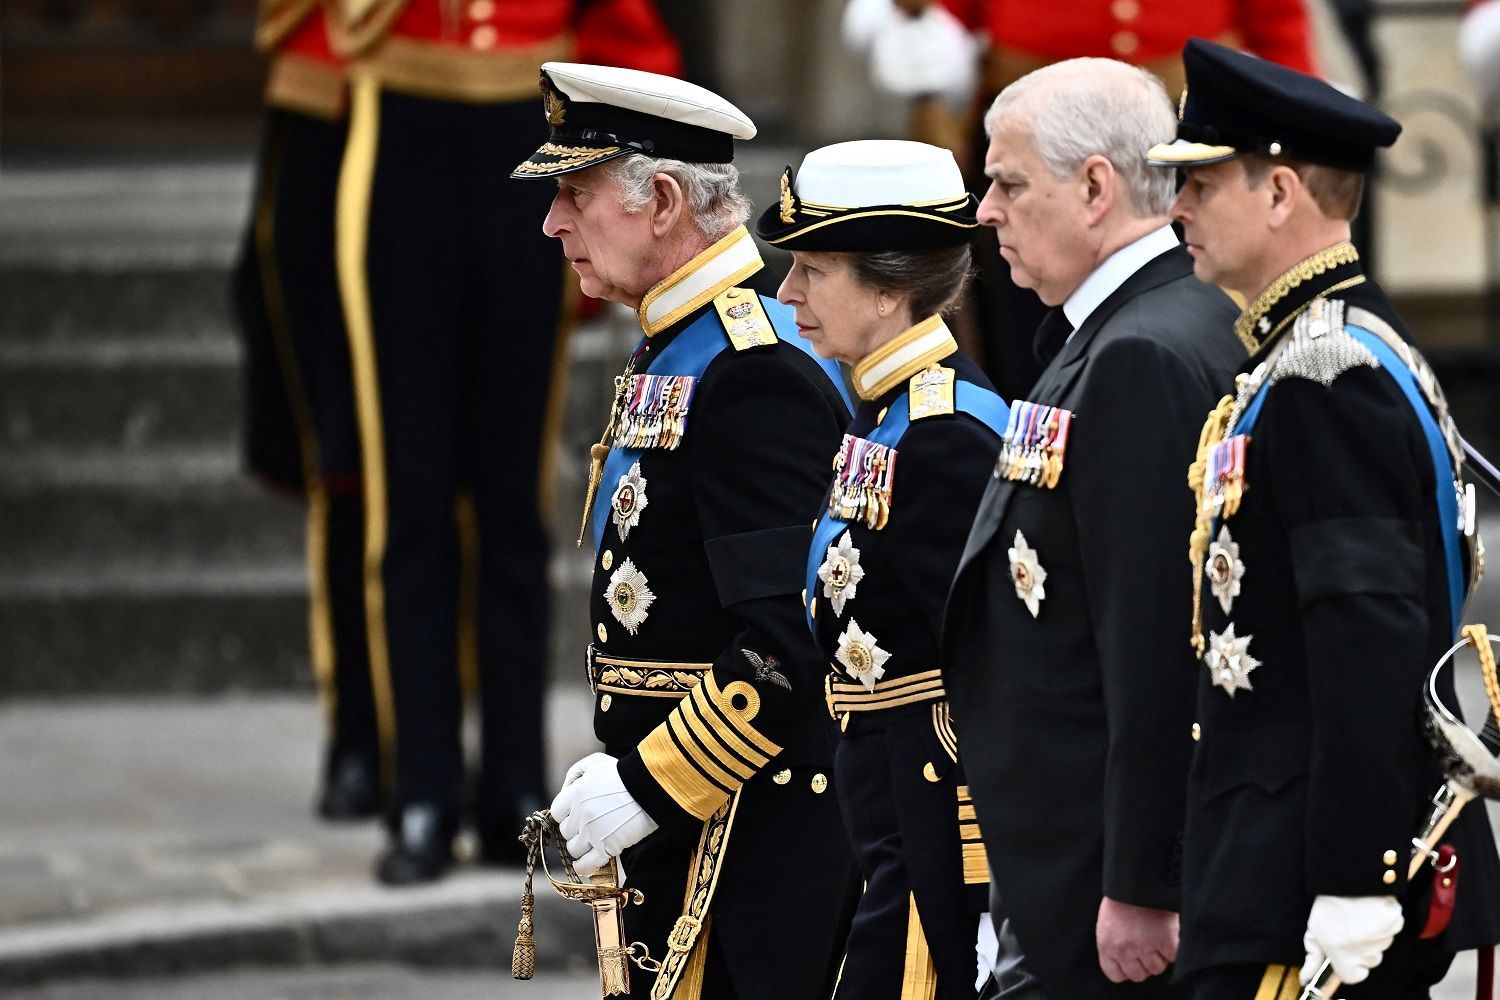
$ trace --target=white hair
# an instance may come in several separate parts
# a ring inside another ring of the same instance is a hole
[[[621,209],[632,214],[641,210],[652,197],[652,179],[661,172],[674,178],[683,190],[690,217],[697,228],[709,239],[717,240],[745,222],[751,214],[751,203],[739,188],[739,172],[732,164],[689,163],[673,159],[648,157],[640,154],[631,154],[604,164],[606,172],[619,183]]]
[[[1018,79],[999,94],[983,119],[987,135],[992,136],[1003,120],[1013,119],[1030,133],[1040,157],[1054,176],[1062,180],[1075,175],[1089,156],[1100,155],[1108,159],[1120,177],[1133,208],[1142,215],[1165,215],[1175,194],[1175,171],[1147,166],[1144,153],[1155,144],[1173,140],[1176,128],[1175,112],[1161,81],[1149,71],[1110,59],[1078,58],[1049,65]]]

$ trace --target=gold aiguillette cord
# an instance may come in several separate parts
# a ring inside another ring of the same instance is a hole
[[[628,361],[622,374],[615,379],[615,393],[607,423],[599,442],[591,446],[589,476],[579,533],[574,547],[581,548],[589,526],[599,484],[602,480],[604,465],[609,453],[616,426],[623,410],[626,394],[630,385],[638,355],[634,353]]]

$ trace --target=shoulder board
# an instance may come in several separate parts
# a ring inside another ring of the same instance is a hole
[[[1280,351],[1270,374],[1272,384],[1290,378],[1305,378],[1329,387],[1342,374],[1356,367],[1379,367],[1379,363],[1371,351],[1345,329],[1345,304],[1344,300],[1319,298],[1314,300],[1295,320],[1286,347]]]
[[[954,393],[956,374],[954,369],[935,364],[915,375],[909,381],[909,419],[914,421],[934,416],[953,414],[955,410]]]
[[[753,289],[732,287],[719,294],[714,300],[714,304],[729,339],[736,352],[774,345],[779,339],[757,294]]]

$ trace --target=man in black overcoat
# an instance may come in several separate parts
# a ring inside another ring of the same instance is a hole
[[[1181,542],[1194,514],[1182,471],[1193,457],[1200,412],[1222,394],[1246,354],[1229,331],[1236,310],[1225,294],[1193,279],[1191,260],[1167,223],[1173,184],[1151,174],[1132,136],[1173,134],[1173,111],[1160,82],[1148,72],[1109,60],[1081,58],[1036,71],[1003,91],[987,115],[989,188],[978,217],[994,229],[1014,275],[1054,308],[1037,333],[1037,350],[1048,362],[1029,398],[1014,405],[1002,455],[977,515],[949,597],[944,629],[945,677],[992,870],[1000,955],[989,997],[1063,1000],[1169,996],[1168,966],[1176,955],[1183,789],[1190,755],[1194,660],[1181,623],[1191,601]]]

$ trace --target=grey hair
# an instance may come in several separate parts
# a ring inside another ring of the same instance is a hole
[[[628,213],[639,212],[652,198],[652,178],[662,172],[675,179],[684,192],[690,216],[695,225],[706,237],[717,240],[744,223],[751,215],[752,205],[739,188],[739,171],[731,164],[687,163],[679,160],[632,154],[605,163],[605,171],[619,183],[621,208]]]
[[[1080,58],[1056,63],[1027,74],[1000,92],[984,118],[986,134],[992,136],[1004,119],[1013,117],[1031,133],[1037,152],[1053,175],[1061,180],[1075,175],[1089,156],[1098,154],[1109,160],[1121,178],[1133,208],[1142,215],[1166,215],[1175,193],[1175,171],[1147,166],[1144,154],[1152,145],[1173,140],[1176,128],[1175,112],[1161,81],[1149,71],[1110,59]]]

